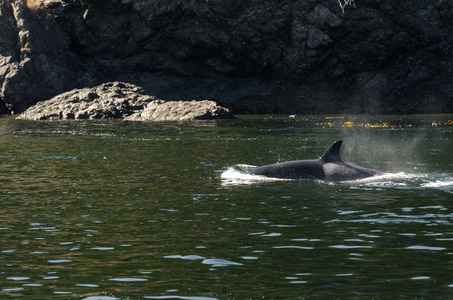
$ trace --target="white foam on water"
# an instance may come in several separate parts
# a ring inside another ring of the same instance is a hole
[[[415,174],[410,174],[401,172],[399,173],[390,173],[349,182],[354,184],[351,188],[363,189],[364,188],[385,188],[408,189],[428,189],[441,190],[449,193],[453,193],[453,174],[437,174],[433,173]]]
[[[262,182],[284,181],[288,181],[290,179],[273,178],[261,175],[254,175],[243,171],[248,168],[256,167],[257,166],[243,164],[239,164],[230,167],[221,174],[222,185],[226,186],[231,185],[252,184]]]
[[[332,182],[326,181],[325,183],[330,185],[343,184],[351,185],[350,189],[373,189],[373,190],[386,188],[407,189],[430,189],[441,190],[449,193],[453,193],[453,174],[413,174],[402,172],[397,173],[385,173],[381,175],[369,177],[362,179],[338,182]],[[273,178],[260,175],[253,175],[243,170],[256,166],[240,164],[242,165],[233,165],[221,173],[222,186],[247,185],[266,182],[287,181],[295,181],[290,179]]]
[[[453,178],[446,178],[444,179],[439,179],[435,181],[425,183],[421,185],[422,187],[431,188],[435,188],[449,190],[453,190]]]

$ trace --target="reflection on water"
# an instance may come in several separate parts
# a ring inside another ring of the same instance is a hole
[[[453,142],[451,126],[427,128],[396,128],[318,127],[324,117],[274,118],[253,116],[230,120],[190,123],[127,123],[116,121],[90,122],[28,122],[0,118],[1,149],[0,230],[2,234],[0,280],[0,297],[8,299],[213,299],[278,298],[344,298],[358,299],[406,297],[411,298],[449,298],[453,292],[452,242],[453,238],[452,221],[453,159],[449,153]],[[315,181],[277,180],[244,174],[230,167],[242,162],[259,165],[280,161],[318,157],[333,140],[344,139],[344,160],[385,171],[385,175],[362,180],[336,183]],[[433,120],[447,122],[447,116],[435,116]],[[381,116],[380,123],[388,122]]]

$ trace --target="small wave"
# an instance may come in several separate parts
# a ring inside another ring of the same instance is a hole
[[[453,193],[453,176],[450,174],[409,174],[402,172],[398,173],[390,173],[354,181],[346,182],[353,185],[349,188],[354,189],[366,189],[370,188],[375,189],[391,188],[402,189],[432,189],[445,191],[449,193]]]
[[[439,251],[446,250],[446,248],[444,247],[440,247],[424,246],[410,246],[405,248],[405,249],[416,250],[422,250],[435,251]]]
[[[233,266],[241,266],[244,264],[236,262],[223,259],[211,258],[213,259],[206,259],[202,261],[202,264],[205,264],[212,265],[212,267],[216,267]]]
[[[437,177],[429,178],[431,179],[426,182],[422,183],[420,186],[425,189],[431,189],[443,191],[449,193],[453,193],[453,180],[452,176],[445,177],[441,177],[441,178]]]
[[[428,182],[421,185],[422,187],[431,188],[435,188],[449,190],[453,190],[453,179],[451,178],[447,178],[443,180],[442,179],[431,182]]]
[[[252,184],[262,182],[289,181],[295,181],[292,179],[273,178],[261,175],[254,175],[246,172],[245,169],[255,167],[257,166],[243,164],[239,164],[230,167],[221,174],[222,185],[226,186],[229,185]],[[407,174],[403,172],[398,173],[385,173],[381,175],[356,180],[346,181],[342,181],[342,183],[356,183],[360,185],[366,185],[368,184],[372,185],[376,183],[381,184],[385,186],[387,182],[390,183],[395,184],[395,180],[400,181],[410,180],[416,178],[416,175]],[[326,181],[327,184],[336,184],[340,182],[336,182]],[[318,179],[314,181],[320,182]]]
[[[401,180],[401,179],[405,180],[409,180],[415,177],[414,176],[414,175],[403,173],[405,172],[400,172],[398,173],[384,173],[381,175],[380,175],[369,177],[362,179],[357,180],[355,181],[362,182],[371,182],[376,181],[393,180],[398,179],[396,180]]]
[[[135,282],[148,281],[148,279],[144,278],[135,278],[137,277],[133,278],[122,277],[120,278],[111,278],[107,280],[111,281],[126,282]]]
[[[255,167],[257,166],[243,164],[239,164],[230,167],[221,174],[222,185],[226,186],[231,185],[252,184],[260,182],[286,181],[288,181],[288,179],[273,178],[261,175],[254,175],[246,172],[245,169]]]
[[[169,295],[165,296],[165,295],[163,296],[145,296],[142,298],[149,299],[172,299],[191,300],[218,300],[219,298],[206,297],[200,296],[185,296]]]
[[[82,300],[122,300],[119,298],[108,296],[89,296],[85,298],[82,298]]]
[[[56,159],[59,160],[78,160],[78,157],[72,156],[45,156],[47,157],[38,158],[35,160],[43,161]]]

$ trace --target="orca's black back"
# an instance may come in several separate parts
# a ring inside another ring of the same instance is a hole
[[[291,179],[314,180],[323,180],[325,176],[323,168],[323,163],[318,160],[302,160],[300,161],[292,161],[268,165],[252,168],[246,169],[246,171],[252,174],[257,175],[262,175],[274,178]]]

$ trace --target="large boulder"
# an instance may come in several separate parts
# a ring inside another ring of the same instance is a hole
[[[18,116],[18,119],[38,120],[61,119],[108,119],[123,118],[143,109],[149,102],[157,100],[155,96],[150,96],[141,88],[131,84],[119,82],[106,83],[92,88],[75,89],[65,93],[56,96],[49,100],[39,102],[25,111],[25,112]]]
[[[176,121],[199,120],[232,118],[233,116],[228,109],[217,105],[217,103],[209,100],[197,101],[165,101],[153,96],[148,95],[142,88],[132,84],[120,82],[108,82],[92,88],[75,89],[56,96],[49,100],[39,102],[25,111],[17,117],[18,119],[35,120],[52,120],[57,119],[61,120],[70,119],[125,119],[132,121]]]

